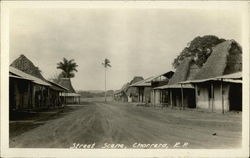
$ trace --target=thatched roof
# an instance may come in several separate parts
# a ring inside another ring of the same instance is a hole
[[[228,74],[238,72],[242,70],[242,54],[241,47],[233,40],[228,40],[226,41],[221,43],[214,47],[212,53],[209,57],[206,62],[201,69],[195,76],[193,79],[202,79],[211,78]]]
[[[42,76],[42,75],[38,67],[35,66],[27,57],[22,54],[23,55],[18,56],[20,57],[18,58],[12,62],[10,66],[11,66],[26,73],[39,78],[45,81],[47,80]]]
[[[130,81],[129,85],[130,83],[130,85],[138,82],[142,80],[143,80],[145,79],[141,76],[136,76]]]
[[[61,78],[58,84],[62,86],[63,87],[67,88],[69,90],[66,92],[71,93],[76,93],[71,83],[71,82],[70,78]]]
[[[63,91],[68,91],[68,89],[54,82],[50,81],[48,81],[52,86],[51,85],[51,89],[58,91],[65,92]]]
[[[114,94],[122,93],[126,93],[129,87],[129,82],[127,83],[125,83],[122,87],[121,89],[115,91]]]
[[[130,83],[127,83],[123,85],[121,89],[122,91],[126,92],[128,88]]]
[[[187,80],[193,79],[200,70],[200,69],[196,64],[192,63],[191,63],[189,68],[189,72],[187,76],[187,77],[186,81]]]
[[[138,91],[136,88],[132,87],[129,86],[135,83],[139,82],[143,80],[143,77],[141,76],[135,76],[129,83],[125,84],[121,90],[125,92],[123,93],[126,93],[126,95],[131,96],[131,95],[135,95],[139,92]]]
[[[181,64],[177,67],[175,72],[171,79],[169,80],[168,85],[178,84],[176,83],[181,82],[186,80],[192,76],[194,76],[194,74],[198,72],[197,71],[198,66],[195,66],[195,64],[193,60],[194,59],[188,58],[187,58],[183,60]],[[191,70],[190,72],[190,68],[192,68]],[[195,70],[192,70],[193,69]]]

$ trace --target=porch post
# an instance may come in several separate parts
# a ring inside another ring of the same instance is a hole
[[[161,108],[163,108],[162,95],[162,93],[164,92],[160,91],[160,102]]]
[[[223,79],[221,77],[221,95],[222,99],[221,97],[222,101],[222,112],[224,115],[224,102],[223,89]]]
[[[154,101],[153,105],[155,108],[156,101],[156,97],[155,96],[156,90],[153,90]]]
[[[183,98],[183,88],[181,83],[181,93],[182,105],[182,109],[184,109],[184,104],[183,101],[184,103]]]
[[[172,97],[172,93],[171,89],[169,89],[170,95],[170,100],[171,108],[173,108]]]
[[[35,108],[36,104],[35,106],[35,94],[36,88],[34,83],[32,83],[32,108]]]
[[[32,94],[31,88],[31,84],[32,83],[28,82],[28,108],[32,108],[31,107],[32,102],[31,104],[32,101],[32,96],[31,92]]]
[[[213,82],[211,82],[211,90],[212,104],[212,111],[213,113],[214,101],[214,87],[213,89],[214,85],[213,87]]]
[[[153,96],[154,102],[153,100],[153,105],[155,105],[155,91],[157,90],[153,90]]]

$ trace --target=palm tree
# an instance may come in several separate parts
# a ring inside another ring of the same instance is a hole
[[[62,71],[61,75],[63,76],[61,77],[69,78],[73,78],[75,76],[74,71],[78,72],[77,71],[76,67],[78,67],[78,66],[74,61],[74,59],[68,60],[65,58],[62,59],[64,60],[58,63],[57,64],[57,69],[61,69]]]
[[[110,60],[105,58],[104,62],[101,64],[104,66],[105,70],[105,103],[106,101],[106,69],[109,67],[111,67],[110,62]]]

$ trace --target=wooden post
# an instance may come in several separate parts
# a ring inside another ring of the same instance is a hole
[[[173,108],[172,97],[172,93],[171,89],[169,89],[170,95],[170,100],[171,108]]]
[[[155,91],[157,90],[153,90],[153,96],[154,102],[153,100],[153,105],[155,105]]]
[[[183,96],[183,88],[181,83],[181,93],[182,105],[182,109],[184,109],[184,105]]]
[[[143,86],[142,93],[142,102],[145,102],[145,98],[144,94],[145,88]]]
[[[67,103],[67,99],[66,94],[68,93],[64,93],[64,100],[65,106]]]
[[[32,94],[31,87],[31,82],[28,82],[28,108],[31,108],[32,102],[31,104],[32,100],[32,96],[31,92]]]
[[[196,83],[195,85],[195,100],[196,107],[197,109],[197,104],[198,100],[197,102],[198,98],[198,87]]]
[[[163,109],[162,98],[162,91],[158,91],[160,92],[160,104]]]
[[[156,97],[155,96],[156,90],[153,90],[154,101],[153,105],[155,108],[156,101]]]
[[[32,83],[32,107],[33,109],[36,105],[35,104],[35,93],[36,89],[35,84]]]
[[[221,95],[222,99],[221,97],[222,101],[222,112],[224,115],[224,102],[223,89],[223,79],[221,77]]]
[[[213,113],[214,101],[214,87],[213,89],[214,85],[213,87],[213,82],[211,82],[211,90],[212,104],[212,111]]]

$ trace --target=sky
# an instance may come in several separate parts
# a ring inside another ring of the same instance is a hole
[[[116,90],[121,88],[123,84],[132,80],[134,76],[142,76],[145,78],[173,70],[172,63],[174,59],[191,40],[198,36],[213,35],[226,39],[233,39],[241,44],[242,35],[241,24],[241,14],[235,10],[195,9],[96,9],[64,9],[55,9],[51,8],[41,9],[17,9],[12,9],[10,13],[10,63],[22,54],[29,58],[42,71],[42,75],[48,80],[61,72],[56,67],[58,62],[62,61],[63,57],[70,59],[74,59],[79,66],[74,78],[71,79],[73,86],[76,90],[104,90],[104,68],[101,63],[106,58],[110,59],[112,67],[107,70],[107,89],[111,89]]]

